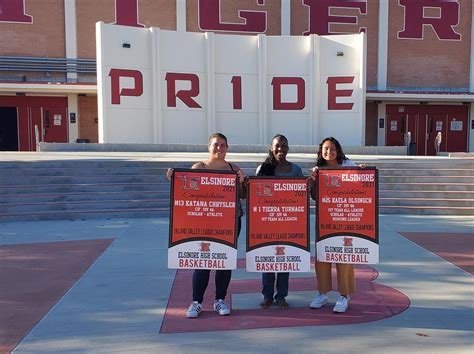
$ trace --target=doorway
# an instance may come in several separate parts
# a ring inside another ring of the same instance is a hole
[[[468,109],[468,105],[387,105],[386,146],[399,146],[410,144],[409,149],[410,153],[418,155],[436,155],[436,136],[440,133],[441,143],[438,148],[440,152],[467,152]]]
[[[0,151],[18,151],[18,122],[17,107],[0,107]]]

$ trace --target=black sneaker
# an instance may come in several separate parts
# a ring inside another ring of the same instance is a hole
[[[264,297],[264,298],[260,304],[260,307],[264,308],[265,309],[266,309],[272,305],[273,301],[273,299],[272,298]]]
[[[287,303],[285,298],[277,298],[276,301],[277,305],[282,309],[287,309],[289,307],[288,303]]]

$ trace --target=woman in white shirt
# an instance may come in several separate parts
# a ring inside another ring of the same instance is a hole
[[[346,157],[339,142],[334,137],[327,137],[320,143],[317,158],[316,166],[314,167],[310,177],[315,180],[318,168],[323,167],[352,166],[366,167],[362,164],[358,165]],[[356,288],[355,283],[355,272],[352,264],[348,264],[336,263],[338,290],[340,295],[333,309],[334,312],[344,313],[347,310],[351,294],[355,293]],[[328,303],[328,297],[327,293],[332,290],[332,280],[331,271],[332,263],[322,262],[315,261],[315,267],[317,282],[317,292],[309,307],[318,309]],[[312,198],[316,199],[314,187],[313,183],[310,190]]]

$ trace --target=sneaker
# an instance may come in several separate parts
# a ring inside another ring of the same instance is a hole
[[[328,296],[325,294],[320,294],[318,291],[315,297],[310,304],[310,308],[319,309],[326,304],[327,304],[328,300]]]
[[[193,301],[190,305],[187,311],[187,318],[194,318],[198,317],[199,313],[202,311],[202,307],[201,303],[197,302],[198,301]]]
[[[350,298],[348,295],[347,298],[343,296],[339,296],[339,297],[333,309],[333,312],[342,313],[344,313],[347,309]]]
[[[226,305],[222,299],[221,299],[214,301],[214,310],[219,313],[219,315],[223,316],[225,315],[229,315],[231,311],[230,310],[227,305]]]
[[[273,298],[265,297],[264,298],[260,304],[260,308],[261,307],[265,309],[269,308],[272,304],[273,302]]]
[[[287,309],[289,306],[285,298],[277,298],[276,301],[277,305],[282,309]]]

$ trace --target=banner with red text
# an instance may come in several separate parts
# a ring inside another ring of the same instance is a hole
[[[236,172],[189,169],[174,169],[171,185],[169,242],[168,257],[168,268],[191,269],[235,269],[237,262],[237,225],[239,194],[239,180]]]
[[[316,220],[316,257],[318,261],[336,263],[365,264],[375,264],[379,262],[378,210],[378,172],[376,168],[323,168],[318,170],[318,177],[316,181],[316,195],[317,199]]]
[[[247,242],[246,265],[247,271],[254,272],[306,272],[310,270],[309,207],[308,181],[306,177],[249,177],[247,188]]]

